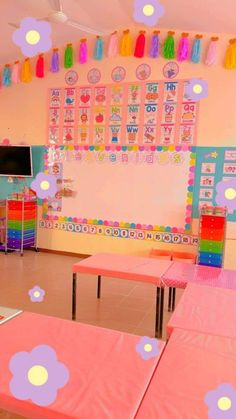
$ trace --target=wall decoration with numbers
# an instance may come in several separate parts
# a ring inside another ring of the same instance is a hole
[[[146,146],[159,145],[185,145],[192,146],[196,144],[196,134],[198,111],[198,104],[190,100],[186,93],[187,80],[183,81],[162,81],[148,82],[140,81],[133,83],[120,83],[104,85],[92,85],[49,89],[48,108],[48,127],[46,143],[50,145],[103,145],[115,144],[120,145],[142,145]]]
[[[187,146],[156,146],[152,148],[134,145],[130,146],[122,146],[106,145],[95,146],[67,145],[69,146],[46,147],[45,154],[45,171],[57,176],[58,192],[52,200],[44,202],[43,207],[44,219],[65,222],[71,221],[85,225],[89,224],[100,227],[109,228],[113,227],[135,232],[135,238],[141,229],[149,233],[147,239],[154,236],[161,241],[162,233],[165,233],[165,240],[172,241],[172,234],[179,237],[191,234],[191,222],[193,191],[192,183],[194,179],[196,154],[195,147]],[[73,189],[77,194],[62,195],[63,185],[63,179],[69,179],[73,184]],[[175,236],[173,242],[179,242]],[[88,228],[84,226],[83,233]]]

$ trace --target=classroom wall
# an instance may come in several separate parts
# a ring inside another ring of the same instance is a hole
[[[230,35],[220,35],[218,65],[209,68],[204,64],[192,64],[188,62],[180,64],[180,72],[176,79],[182,79],[196,77],[206,79],[209,83],[209,97],[200,103],[200,109],[198,126],[197,145],[202,146],[236,146],[236,114],[235,89],[236,71],[225,70],[222,63]],[[45,145],[46,137],[47,111],[47,88],[66,86],[64,79],[67,70],[63,69],[57,74],[47,73],[44,79],[35,79],[29,84],[21,84],[7,88],[2,88],[0,94],[0,113],[1,117],[0,138],[10,138],[12,143],[24,142],[29,144],[38,145]],[[53,230],[39,229],[39,247],[87,254],[91,254],[100,251],[114,251],[143,254],[147,254],[151,247],[167,247],[162,243],[157,245],[153,242],[95,236],[83,234],[69,233]],[[162,70],[167,61],[162,58],[152,59],[146,57],[141,60],[133,57],[118,57],[113,59],[106,58],[100,62],[91,60],[85,65],[74,64],[74,69],[78,71],[79,77],[78,84],[87,84],[87,72],[94,67],[99,68],[102,74],[101,83],[111,83],[111,70],[118,65],[124,66],[127,72],[125,81],[136,81],[135,70],[140,63],[148,63],[152,68],[152,74],[150,80],[163,80]],[[203,44],[203,51],[205,52],[206,47],[212,34],[205,34]],[[229,255],[235,248],[235,242],[230,240],[227,245]],[[93,46],[94,40],[90,39],[89,44],[91,50]],[[197,222],[194,222],[193,229],[197,232]],[[164,38],[166,33],[163,29],[161,37]],[[191,39],[196,34],[191,34]],[[181,34],[177,32],[177,37]]]

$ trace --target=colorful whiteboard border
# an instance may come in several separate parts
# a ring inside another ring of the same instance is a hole
[[[176,146],[172,145],[168,146],[150,146],[148,147],[135,145],[133,146],[89,146],[77,146],[72,145],[68,146],[59,146],[54,148],[59,149],[72,151],[76,150],[97,151],[97,150],[114,151],[150,151],[190,151],[189,172],[187,191],[185,222],[185,228],[171,227],[172,226],[146,225],[137,223],[96,219],[92,219],[72,217],[63,217],[47,214],[47,200],[43,205],[43,218],[49,221],[70,222],[82,224],[96,225],[100,226],[131,229],[140,230],[162,232],[177,234],[175,233],[184,234],[191,234],[192,209],[193,201],[194,180],[196,163],[196,147],[188,146]],[[49,147],[45,147],[44,160],[44,170],[46,174],[48,170],[48,155]]]

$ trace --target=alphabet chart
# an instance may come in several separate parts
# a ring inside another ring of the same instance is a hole
[[[196,144],[196,130],[198,111],[198,104],[189,99],[186,93],[187,81],[170,81],[138,82],[130,83],[59,88],[49,88],[48,105],[48,118],[47,141],[48,145],[109,145],[142,145],[146,146],[159,145],[184,145],[191,146]]]

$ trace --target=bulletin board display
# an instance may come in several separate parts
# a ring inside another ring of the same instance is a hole
[[[164,81],[125,83],[102,85],[92,85],[49,89],[48,96],[48,123],[46,144],[51,145],[73,145],[77,144],[84,145],[156,145],[196,145],[196,130],[198,111],[198,104],[192,101],[186,93],[187,79],[177,81]]]
[[[113,147],[96,150],[91,145],[88,151],[80,146],[49,147],[45,156],[45,171],[56,176],[59,184],[71,182],[71,193],[60,194],[60,192],[43,204],[44,220],[52,222],[51,226],[60,223],[70,224],[70,231],[76,231],[72,224],[79,224],[81,229],[86,225],[94,228],[94,234],[99,234],[99,228],[116,229],[121,237],[129,237],[131,229],[136,235],[142,231],[151,234],[154,240],[154,233],[162,233],[169,234],[168,239],[172,241],[171,234],[184,235],[191,233],[192,205],[196,154],[194,148],[186,146],[157,146],[154,151],[133,146],[131,151],[126,148]],[[181,241],[181,235],[174,240]]]
[[[233,189],[236,189],[236,147],[197,147],[197,156],[193,204],[193,218],[199,218],[199,210],[201,206],[205,204],[210,205],[214,205],[227,206],[227,199],[224,203],[223,194],[219,197],[220,201],[216,202],[217,192],[217,186],[220,182],[222,186],[222,192],[224,192],[224,181],[227,188],[227,182],[230,182],[230,187],[233,181]],[[227,220],[231,222],[236,222],[236,204],[235,204],[236,192],[230,201],[230,207],[234,206],[234,210],[229,207]]]

